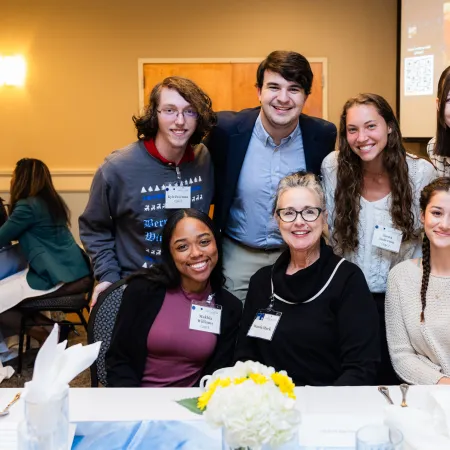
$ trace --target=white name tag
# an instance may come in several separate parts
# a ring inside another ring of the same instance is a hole
[[[165,199],[165,209],[172,209],[191,208],[191,186],[170,186],[166,188]]]
[[[392,252],[398,253],[402,242],[403,233],[399,230],[393,228],[375,225],[374,235],[373,236],[372,245]]]
[[[208,332],[216,334],[220,334],[221,313],[221,309],[222,309],[220,305],[207,305],[206,302],[193,301],[191,305],[191,309],[190,320],[189,328],[193,330]]]
[[[271,341],[274,333],[282,314],[281,312],[272,311],[271,313],[261,310],[263,311],[258,311],[252,324],[247,334],[247,336],[259,338]]]

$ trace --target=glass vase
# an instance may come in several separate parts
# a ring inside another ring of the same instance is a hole
[[[273,447],[268,444],[264,444],[260,447],[237,446],[230,446],[227,441],[227,430],[224,428],[222,428],[222,450],[299,450],[300,448],[299,442],[298,433],[295,433],[292,439],[285,443],[277,447]]]

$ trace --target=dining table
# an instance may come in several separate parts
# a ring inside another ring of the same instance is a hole
[[[74,425],[75,436],[70,448],[74,450],[97,449],[101,450],[150,448],[154,450],[196,449],[221,450],[221,431],[208,425],[202,416],[192,412],[176,401],[200,396],[199,388],[100,388],[69,388],[69,422]],[[345,387],[295,387],[297,409],[302,413],[298,436],[300,450],[354,449],[355,431],[366,425],[383,423],[387,401],[379,392],[377,386]],[[10,414],[0,418],[0,450],[15,450],[13,433],[24,416],[23,398],[10,408]],[[430,392],[450,389],[445,386],[410,386],[407,397],[408,407],[426,408]],[[21,389],[0,388],[0,410],[4,408]],[[394,404],[400,405],[402,401],[400,386],[390,386],[389,391]],[[143,440],[140,447],[139,438]]]

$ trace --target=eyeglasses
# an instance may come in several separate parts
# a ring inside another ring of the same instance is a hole
[[[276,210],[277,214],[283,222],[294,222],[297,218],[299,213],[303,220],[307,222],[312,222],[318,219],[323,209],[318,207],[312,207],[306,208],[300,211],[297,211],[293,208],[289,207],[287,208],[283,208]]]
[[[199,115],[197,111],[195,109],[189,108],[182,111],[178,111],[177,109],[169,107],[165,108],[160,109],[162,110],[157,110],[157,112],[167,117],[169,117],[178,118],[179,114],[183,115],[185,119],[188,118],[196,119]]]

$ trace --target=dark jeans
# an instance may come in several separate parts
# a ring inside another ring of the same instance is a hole
[[[386,334],[385,313],[385,293],[372,293],[374,299],[376,304],[379,315],[379,332],[380,338],[381,360],[379,367],[376,381],[377,385],[397,385],[401,383],[394,370],[391,361],[389,354]]]

